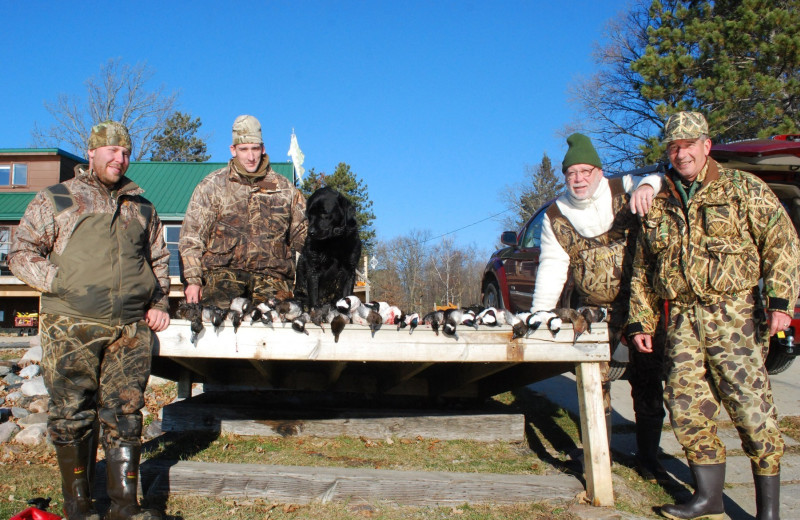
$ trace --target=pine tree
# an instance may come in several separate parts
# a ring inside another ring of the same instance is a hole
[[[150,161],[183,162],[205,162],[211,157],[206,153],[207,147],[204,139],[195,135],[202,124],[199,117],[194,119],[188,113],[174,112],[167,120],[163,131],[154,138],[155,147],[150,157]]]
[[[630,65],[646,82],[641,91],[643,96],[656,102],[656,111],[665,116],[683,109],[699,110],[706,115],[713,139],[725,141],[797,132],[800,124],[800,12],[796,1],[730,0],[713,2],[677,1],[667,2],[653,2],[650,12],[656,24],[649,30],[649,43],[643,57]]]
[[[505,188],[513,215],[503,223],[509,229],[518,230],[533,214],[538,209],[546,202],[558,196],[564,189],[563,175],[557,174],[548,155],[544,153],[541,162],[535,166],[526,165],[525,179],[521,185]]]
[[[610,164],[632,163],[636,165],[655,162],[664,154],[660,141],[663,123],[669,115],[681,110],[698,110],[708,118],[712,141],[720,142],[800,131],[800,11],[796,0],[722,0],[718,1],[684,0],[654,0],[649,4],[641,2],[608,28],[609,40],[596,52],[601,72],[573,87],[573,98],[579,104],[582,124],[600,144]]]

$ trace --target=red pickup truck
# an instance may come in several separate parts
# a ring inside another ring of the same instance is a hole
[[[519,231],[504,231],[501,236],[501,243],[506,246],[494,252],[484,270],[482,281],[482,303],[486,306],[504,307],[514,312],[528,310],[531,304],[539,256],[541,227],[546,210],[551,201],[535,212]],[[800,135],[782,135],[767,139],[746,140],[727,144],[713,145],[710,156],[725,166],[751,172],[765,180],[783,203],[797,230],[800,230]],[[795,333],[800,330],[800,307],[796,307],[790,328],[772,338],[768,357],[766,363],[770,373],[774,374],[787,370],[798,351],[794,343]],[[561,298],[561,306],[571,306],[571,286],[569,279]],[[623,368],[624,360],[618,359],[618,368]],[[617,369],[619,376],[623,371]]]

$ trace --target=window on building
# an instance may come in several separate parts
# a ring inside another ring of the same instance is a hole
[[[28,168],[27,164],[14,164],[13,166],[12,185],[25,186],[28,184]]]
[[[178,244],[181,225],[164,225],[164,238],[170,254],[169,267],[169,276],[180,276],[180,260],[178,248]]]
[[[7,226],[0,226],[0,276],[9,276],[11,273],[8,267],[7,257],[10,250],[11,227]]]
[[[14,185],[21,186],[27,186],[28,182],[28,164],[16,163],[14,164],[0,164],[0,186],[10,186]]]

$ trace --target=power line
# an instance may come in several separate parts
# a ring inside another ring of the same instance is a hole
[[[415,245],[420,245],[458,232],[486,221],[501,215],[510,211],[514,208],[507,209],[477,221],[466,225],[451,231],[446,232],[436,236],[424,240],[418,241],[414,241]],[[398,250],[404,247],[399,247],[389,250],[387,250],[386,253],[391,253]]]
[[[431,238],[427,240],[419,243],[423,243],[443,237],[457,232],[470,227],[474,226],[487,220],[491,219],[508,212],[512,210],[510,208],[475,222],[467,225]]]

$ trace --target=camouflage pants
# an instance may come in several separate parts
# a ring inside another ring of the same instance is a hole
[[[203,289],[202,300],[202,305],[215,305],[223,309],[229,309],[232,298],[245,296],[255,301],[264,301],[271,297],[280,293],[290,293],[289,282],[270,276],[239,270],[221,268],[204,273],[205,280]]]
[[[761,475],[774,475],[778,473],[784,448],[763,356],[767,335],[755,306],[755,299],[752,294],[733,296],[714,306],[672,304],[670,312],[668,358],[669,368],[665,397],[670,414],[672,427],[690,462],[697,465],[723,463],[726,459],[725,447],[718,437],[716,421],[722,403],[737,428],[746,455],[750,458],[754,473]]]
[[[142,428],[142,415],[140,411],[144,405],[144,394],[151,367],[151,352],[155,336],[143,320],[123,326],[110,326],[71,317],[43,314],[40,318],[43,355],[42,364],[44,381],[50,396],[48,430],[53,442],[70,443],[85,437],[98,418],[102,425],[104,446],[117,446],[120,441],[139,444]]]

